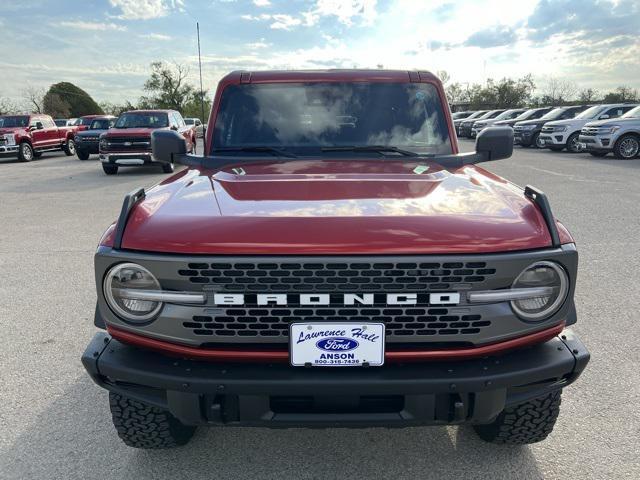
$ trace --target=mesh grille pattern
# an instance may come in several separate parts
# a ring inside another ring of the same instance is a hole
[[[397,337],[448,335],[467,335],[480,333],[481,329],[490,325],[490,321],[482,319],[480,315],[466,315],[452,314],[449,309],[408,306],[375,306],[337,307],[332,306],[312,307],[303,306],[290,308],[282,307],[257,307],[221,309],[225,312],[218,316],[194,316],[191,321],[182,323],[184,327],[192,330],[195,335],[209,336],[213,335],[227,337],[267,337],[288,338],[290,324],[296,322],[345,322],[368,322],[385,323],[386,335]]]
[[[485,262],[406,263],[374,262],[328,263],[300,262],[296,263],[190,263],[177,272],[182,277],[187,277],[192,284],[213,284],[218,286],[217,290],[224,292],[304,292],[308,293],[327,292],[395,292],[425,290],[435,291],[448,290],[454,284],[479,284],[496,273],[496,269],[488,267]]]

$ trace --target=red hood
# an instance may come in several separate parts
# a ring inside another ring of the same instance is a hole
[[[111,128],[106,135],[108,137],[150,137],[151,133],[156,130],[160,130],[157,128],[122,128],[124,129]]]
[[[4,128],[0,128],[0,135],[9,134],[14,133],[14,134],[22,131],[26,131],[26,127],[2,127]]]
[[[122,248],[145,251],[202,254],[418,254],[499,252],[547,247],[551,241],[543,219],[534,204],[524,197],[522,190],[505,180],[477,167],[467,167],[452,173],[432,163],[422,162],[430,168],[421,174],[413,171],[421,164],[407,161],[319,161],[305,160],[282,163],[244,165],[235,174],[230,166],[218,171],[186,170],[151,189],[144,200],[134,208],[124,234]],[[103,244],[110,244],[108,234]],[[565,241],[568,235],[561,229]]]

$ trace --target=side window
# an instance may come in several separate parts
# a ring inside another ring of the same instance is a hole
[[[39,117],[37,117],[33,116],[35,117],[30,117],[29,126],[30,127],[36,127],[37,122],[41,121]]]
[[[169,112],[169,123],[171,127],[178,127],[179,125],[179,123],[176,118],[175,112]]]
[[[564,112],[560,118],[561,119],[570,119],[575,117],[576,113],[576,111],[574,110],[570,110],[565,112]]]
[[[179,112],[174,112],[174,113],[178,127],[182,128],[186,126],[186,125],[183,118]]]
[[[603,112],[604,115],[608,115],[610,119],[611,118],[615,118],[620,116],[624,113],[622,108],[620,107],[614,107]]]
[[[56,128],[55,122],[49,117],[44,117],[44,119],[43,124],[45,128]]]
[[[195,125],[198,126],[200,126],[202,124],[200,120],[198,119],[195,120]]]
[[[628,105],[630,106],[625,106],[620,108],[621,114],[619,115],[623,115],[623,114],[636,107],[633,105]]]

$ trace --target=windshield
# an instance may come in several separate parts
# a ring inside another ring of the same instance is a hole
[[[517,117],[514,119],[517,121],[521,121],[526,120],[530,118],[536,118],[536,114],[539,113],[539,109],[531,109],[522,113]]]
[[[229,85],[223,92],[215,125],[213,143],[216,148],[260,147],[294,148],[314,148],[348,146],[391,146],[415,151],[420,150],[432,153],[451,153],[448,130],[437,90],[431,84],[417,83],[332,83],[302,83]]]
[[[541,120],[547,120],[554,119],[560,116],[565,110],[566,109],[560,108],[555,108],[543,116],[542,115]]]
[[[621,118],[640,118],[640,106],[637,106],[620,117]]]
[[[0,119],[0,128],[4,127],[6,128],[23,127],[27,127],[29,124],[29,116],[2,116]]]
[[[97,119],[92,121],[90,126],[89,129],[91,130],[102,129],[100,130],[108,129],[110,125],[110,120],[108,119]]]
[[[577,119],[591,119],[596,117],[597,115],[608,107],[604,106],[598,106],[600,105],[596,106],[593,106],[585,110],[575,117]]]
[[[184,120],[186,125],[193,125],[195,123],[194,119],[190,118],[185,118]]]
[[[494,118],[497,120],[505,120],[514,118],[523,112],[520,110],[507,110]]]
[[[114,128],[162,128],[168,126],[168,118],[167,113],[161,112],[128,112],[121,115],[115,123]]]

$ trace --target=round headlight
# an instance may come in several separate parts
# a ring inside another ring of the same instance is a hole
[[[106,150],[108,147],[108,142],[106,138],[101,138],[99,142],[99,148],[103,150]]]
[[[541,321],[551,316],[559,309],[566,299],[569,289],[568,277],[564,269],[556,263],[545,261],[541,261],[528,266],[517,278],[511,287],[521,289],[546,287],[546,293],[535,297],[512,301],[511,305],[516,314],[525,321]]]
[[[132,263],[124,263],[115,266],[109,270],[104,280],[103,289],[105,297],[109,306],[119,317],[131,322],[146,322],[156,316],[162,307],[162,303],[155,301],[135,299],[131,292],[136,290],[153,291],[161,289],[159,282],[145,267]]]

